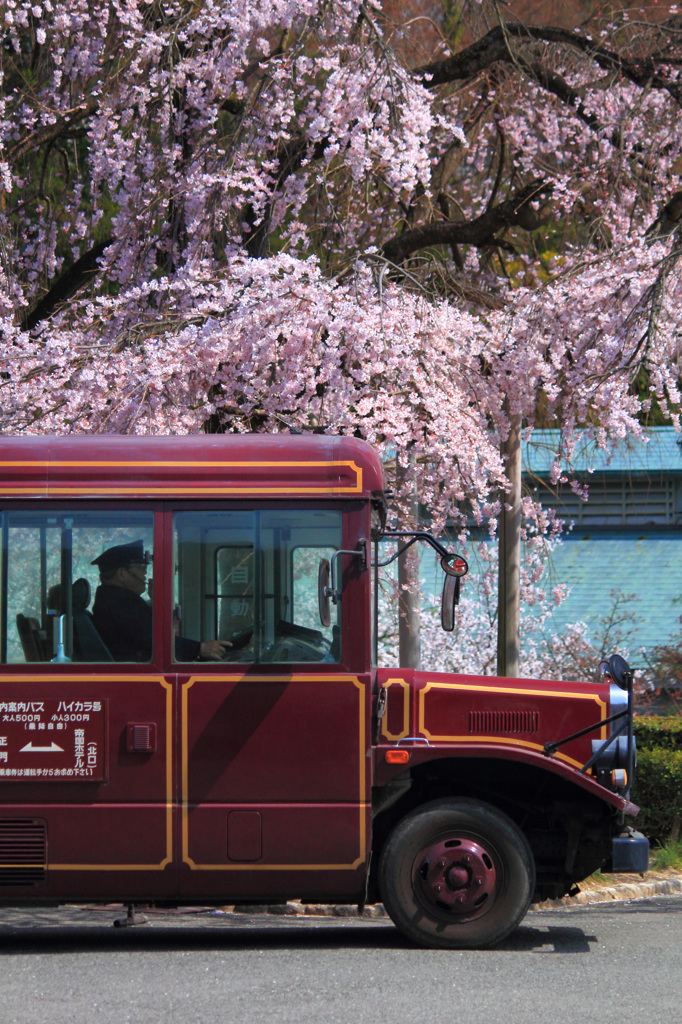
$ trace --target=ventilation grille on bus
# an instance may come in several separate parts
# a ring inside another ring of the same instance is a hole
[[[9,886],[35,885],[46,880],[47,858],[47,846],[46,825],[44,821],[32,819],[0,819],[0,885]]]
[[[469,734],[516,734],[523,733],[528,734],[537,732],[539,728],[539,712],[535,711],[469,711]]]

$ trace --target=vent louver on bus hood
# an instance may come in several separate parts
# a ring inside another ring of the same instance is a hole
[[[11,819],[0,819],[0,886],[19,886],[34,885],[45,880],[47,871],[47,833],[45,820],[22,818]]]
[[[526,734],[537,733],[539,729],[539,712],[527,710],[487,710],[485,711],[469,711],[469,734]]]

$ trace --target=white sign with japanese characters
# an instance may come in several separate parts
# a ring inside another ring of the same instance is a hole
[[[43,700],[0,700],[0,782],[12,780],[33,781],[103,781],[105,777],[105,747],[106,701],[59,700],[50,698]]]

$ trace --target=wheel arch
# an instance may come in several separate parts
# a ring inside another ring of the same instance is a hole
[[[376,894],[376,866],[386,843],[393,830],[407,814],[434,799],[460,797],[478,800],[503,812],[517,824],[528,840],[536,863],[536,899],[564,895],[579,881],[601,866],[609,857],[617,809],[562,775],[532,763],[502,758],[444,757],[421,762],[393,779],[388,785],[373,790],[372,870],[370,880],[370,893]]]

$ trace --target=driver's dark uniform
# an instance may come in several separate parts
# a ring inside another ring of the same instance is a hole
[[[101,584],[96,591],[92,614],[98,632],[116,662],[150,662],[152,658],[153,615],[151,605],[140,596],[129,590],[111,585]],[[199,656],[201,642],[176,636],[175,643],[175,656],[177,661],[195,661]]]

